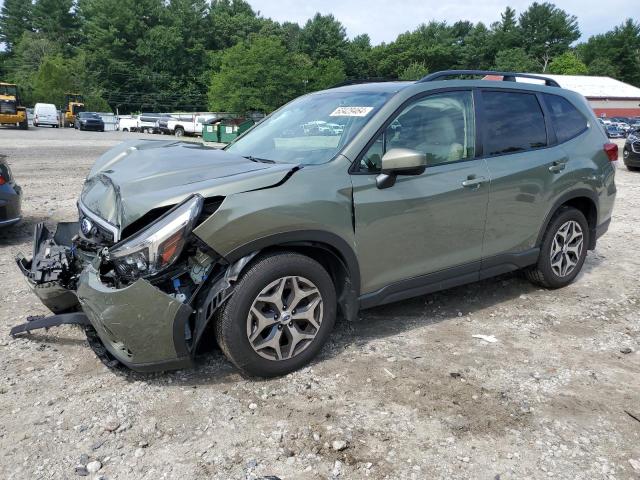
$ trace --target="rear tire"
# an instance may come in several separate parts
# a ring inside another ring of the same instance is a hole
[[[579,273],[585,261],[590,240],[588,223],[583,213],[572,207],[565,206],[560,209],[551,220],[543,238],[539,258],[536,265],[525,270],[526,277],[534,283],[549,289],[561,288],[571,283]]]
[[[246,376],[273,377],[287,374],[306,365],[316,356],[327,339],[335,322],[337,304],[335,288],[329,274],[318,262],[301,254],[290,252],[280,252],[263,256],[253,261],[241,276],[234,289],[234,293],[216,313],[215,320],[216,339],[225,356]],[[274,344],[274,348],[269,346],[263,347],[265,342]]]

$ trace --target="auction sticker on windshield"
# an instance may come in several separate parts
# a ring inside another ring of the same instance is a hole
[[[335,109],[330,115],[332,117],[364,117],[373,110],[373,107],[346,106],[342,106]]]

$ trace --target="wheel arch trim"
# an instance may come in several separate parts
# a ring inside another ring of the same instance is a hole
[[[336,234],[320,230],[298,230],[268,235],[251,241],[244,244],[227,253],[224,257],[228,262],[233,262],[253,252],[275,247],[300,246],[323,248],[330,247],[330,251],[336,252],[345,267],[350,278],[352,288],[358,296],[360,292],[360,272],[358,259],[353,249],[346,240]]]
[[[558,211],[561,206],[573,200],[584,198],[586,198],[592,202],[595,209],[595,218],[592,226],[588,223],[589,229],[589,242],[588,249],[591,250],[595,248],[596,238],[596,230],[598,221],[598,196],[593,190],[585,189],[576,189],[565,193],[556,200],[544,219],[543,223],[536,240],[535,247],[540,247],[548,227],[553,217]],[[589,222],[589,218],[586,219]]]

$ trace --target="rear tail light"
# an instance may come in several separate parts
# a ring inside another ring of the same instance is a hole
[[[603,147],[604,152],[606,153],[610,162],[613,162],[618,160],[618,148],[617,144],[613,143],[605,143]]]
[[[6,181],[5,177],[1,174],[0,175],[0,185],[4,185],[6,182]]]

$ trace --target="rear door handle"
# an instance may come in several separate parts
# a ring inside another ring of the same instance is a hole
[[[466,180],[462,182],[462,186],[466,188],[479,188],[479,186],[487,181],[488,180],[484,177],[473,177],[469,176]]]
[[[558,173],[565,169],[566,165],[566,162],[554,161],[552,165],[548,168],[550,172],[554,173]]]

